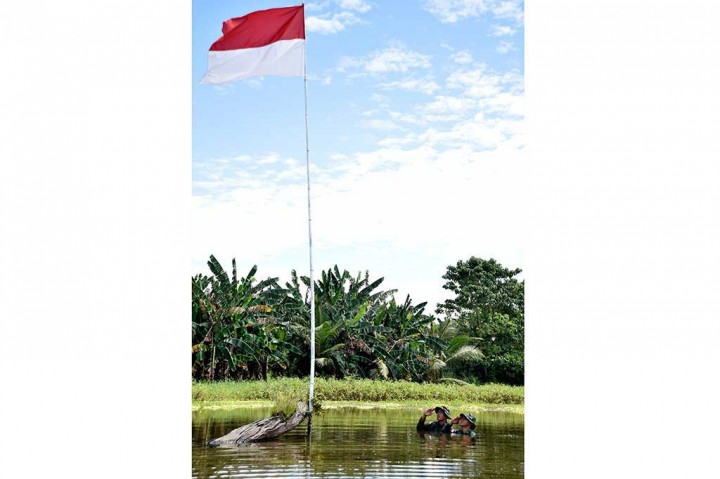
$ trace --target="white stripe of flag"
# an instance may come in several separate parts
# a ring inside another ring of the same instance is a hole
[[[200,83],[219,84],[260,75],[291,76],[304,76],[305,39],[304,20],[304,5],[296,7],[285,7],[253,12],[245,16],[226,21],[223,25],[223,36],[211,46],[208,56],[208,69]]]

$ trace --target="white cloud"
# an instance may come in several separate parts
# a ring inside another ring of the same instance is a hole
[[[465,143],[478,151],[497,148],[504,144],[513,145],[518,148],[523,147],[524,88],[522,75],[515,71],[500,73],[492,71],[484,63],[470,68],[461,65],[448,75],[443,86],[437,86],[443,93],[428,101],[417,103],[413,108],[413,113],[393,111],[391,99],[383,97],[376,98],[379,104],[377,108],[364,111],[362,115],[373,120],[362,122],[363,127],[395,133],[377,142],[384,147],[404,148],[425,144],[440,148],[455,148]],[[408,88],[413,85],[411,80],[402,80],[391,84],[396,87],[405,81]]]
[[[361,13],[365,13],[372,8],[369,2],[362,0],[333,0],[333,3],[337,5],[341,9],[355,11]],[[328,0],[319,3],[315,2],[306,3],[305,6],[306,11],[322,11],[331,6],[331,2]]]
[[[308,17],[306,19],[306,27],[307,31],[323,34],[336,34],[355,24],[362,23],[362,21],[355,13],[361,14],[368,12],[371,8],[370,4],[363,0],[334,0],[334,4],[338,7],[335,11]],[[328,0],[321,3],[310,3],[306,4],[307,11],[320,12],[331,7],[331,3]]]
[[[253,188],[277,182],[292,183],[301,183],[304,177],[303,165],[297,160],[293,158],[284,158],[275,153],[270,153],[257,157],[252,157],[245,155],[229,158],[219,158],[202,161],[196,159],[193,163],[193,194],[222,201],[226,200],[238,190],[244,188]]]
[[[425,0],[424,5],[426,10],[435,15],[444,23],[452,23],[456,22],[460,19],[478,16],[488,11],[491,0]]]
[[[375,117],[385,115],[390,119],[388,120],[380,120],[376,118],[369,120],[363,124],[369,124],[370,121],[375,121],[374,125],[382,125],[382,121],[387,121],[389,126],[392,122],[395,126],[392,128],[396,130],[399,126],[397,122],[409,125],[414,125],[425,124],[424,120],[416,115],[389,110],[385,108],[381,110],[379,109],[368,110],[361,113],[362,116],[370,118],[371,117]]]
[[[353,10],[362,13],[369,11],[372,7],[369,3],[363,0],[336,0],[336,2],[341,8],[349,10]]]
[[[306,21],[306,27],[309,32],[315,32],[323,34],[333,34],[344,30],[345,26],[341,22],[336,19],[321,19],[317,17],[308,17]]]
[[[387,147],[395,147],[425,144],[440,148],[454,148],[466,144],[479,151],[497,148],[504,144],[509,144],[519,148],[523,146],[524,89],[522,76],[517,71],[501,74],[490,71],[484,64],[474,69],[460,68],[450,74],[446,80],[442,95],[435,96],[432,101],[417,105],[415,109],[419,116],[413,124],[420,125],[434,125],[423,131],[410,131],[399,137],[391,136],[381,140],[380,144]]]
[[[390,103],[390,99],[391,98],[386,95],[381,94],[377,93],[373,93],[370,97],[369,96],[370,100],[377,104],[378,107],[382,109],[388,108]]]
[[[513,20],[519,24],[523,22],[523,9],[521,0],[503,0],[505,1],[494,2],[492,9],[493,14],[498,18],[507,18]]]
[[[507,91],[517,94],[522,94],[523,88],[523,78],[518,72],[511,72],[500,75],[490,72],[485,65],[481,65],[476,68],[471,70],[465,69],[457,70],[449,75],[446,82],[447,87],[451,89],[460,89],[465,96],[476,98],[486,98],[500,95],[503,91]]]
[[[410,133],[400,138],[389,137],[379,143],[383,146],[388,148],[395,147],[421,145],[425,145],[442,150],[468,147],[475,151],[483,151],[492,150],[504,145],[509,145],[515,148],[523,148],[522,122],[516,119],[510,119],[488,118],[481,112],[470,119],[455,123],[448,129],[440,129],[436,126],[428,129],[421,133]]]
[[[419,92],[427,94],[432,94],[441,87],[438,84],[431,80],[425,80],[409,78],[401,80],[383,83],[381,86],[386,89],[400,89]]]
[[[421,125],[426,124],[424,120],[416,115],[394,111],[389,111],[388,114],[392,119],[406,124],[415,125]]]
[[[522,0],[424,0],[424,9],[436,16],[444,23],[454,23],[460,20],[467,18],[479,17],[488,13],[498,18],[509,19],[513,19],[518,23],[522,23],[523,17]]]
[[[509,116],[518,118],[524,116],[524,95],[520,93],[503,92],[494,97],[483,99],[479,101],[480,106],[486,110],[489,114]]]
[[[422,54],[399,47],[390,47],[383,50],[378,50],[363,58],[345,57],[341,58],[338,70],[342,72],[354,70],[359,70],[366,73],[375,73],[406,72],[410,70],[419,68],[424,69],[430,68],[431,64],[430,60],[430,56]]]
[[[467,51],[459,51],[461,52],[454,53],[451,57],[455,63],[462,64],[467,64],[472,63],[473,59],[472,55]]]
[[[443,94],[435,96],[432,100],[415,104],[413,113],[392,111],[392,100],[384,97],[375,99],[380,103],[378,108],[363,111],[362,115],[373,120],[362,122],[363,127],[392,132],[403,131],[403,136],[393,136],[380,140],[380,144],[385,146],[416,145],[425,142],[443,147],[455,147],[465,142],[480,150],[496,148],[503,143],[509,143],[521,147],[523,142],[521,126],[524,113],[524,92],[523,77],[517,72],[512,71],[501,74],[491,71],[484,63],[472,68],[461,66],[447,76],[444,86],[433,83],[432,91],[442,90]],[[419,87],[417,80],[406,79],[382,84],[387,87],[404,87],[416,91]],[[418,127],[428,129],[419,132]]]
[[[509,266],[519,266],[525,236],[521,219],[524,208],[522,197],[511,193],[518,188],[524,165],[516,149],[508,148],[476,153],[466,146],[440,151],[426,145],[414,148],[385,148],[338,158],[343,167],[328,171],[313,170],[312,194],[314,263],[316,273],[335,265],[352,273],[368,270],[375,279],[384,275],[383,289],[398,288],[398,300],[410,294],[415,303],[428,300],[428,313],[450,294],[441,288],[446,266],[471,256],[494,257]],[[238,258],[238,268],[245,272],[252,264],[258,264],[260,277],[275,276],[287,281],[291,267],[307,275],[307,216],[305,183],[279,188],[271,183],[242,189],[228,201],[210,203],[205,197],[194,197],[192,210],[194,229],[203,233],[193,236],[194,268],[199,271],[211,253],[227,266],[231,258]],[[419,276],[436,280],[418,281]]]
[[[266,165],[278,163],[282,161],[281,157],[277,154],[275,153],[271,153],[262,157],[258,160],[258,164],[262,165]]]
[[[331,16],[325,15],[322,17],[308,17],[305,22],[306,28],[309,32],[314,32],[322,34],[334,34],[344,30],[348,26],[361,22],[352,12],[341,12],[340,13],[336,13]]]
[[[321,11],[325,9],[329,4],[329,0],[324,1],[320,3],[314,2],[305,3],[305,11]]]
[[[398,48],[390,48],[383,51],[374,53],[364,65],[366,71],[373,73],[394,72],[405,72],[411,69],[418,68],[430,68],[430,61],[429,56],[410,51],[402,50]]]
[[[444,95],[436,96],[432,102],[424,106],[423,110],[427,113],[434,114],[445,114],[450,113],[457,114],[461,114],[471,110],[477,107],[477,102],[475,99],[464,97],[456,97]]]
[[[497,45],[496,51],[500,53],[507,53],[512,50],[514,49],[514,44],[513,42],[505,41],[501,41],[498,46]]]
[[[510,36],[515,34],[517,30],[511,26],[505,25],[492,25],[490,36]]]
[[[479,150],[492,149],[505,142],[515,140],[515,145],[519,146],[516,136],[521,133],[522,122],[515,120],[488,118],[482,113],[478,113],[471,119],[454,125],[450,130],[440,131],[428,130],[419,136],[418,141],[427,142],[432,145],[440,144],[446,147],[459,147],[463,145],[470,145]]]
[[[390,120],[382,119],[373,119],[366,121],[362,122],[361,125],[366,128],[374,129],[384,131],[403,129],[398,124]]]
[[[516,188],[523,165],[516,148],[508,146],[480,153],[467,144],[441,149],[425,144],[411,148],[395,147],[336,157],[333,166],[313,169],[312,191],[314,258],[316,272],[336,264],[354,273],[368,269],[375,277],[386,276],[385,289],[401,287],[398,298],[410,293],[415,302],[429,301],[429,312],[445,297],[441,277],[446,266],[472,255],[497,258],[514,266],[525,238],[518,218],[525,207],[519,198],[511,193]],[[236,256],[240,268],[256,264],[260,265],[259,275],[278,275],[286,279],[292,266],[307,275],[307,216],[305,183],[279,185],[271,182],[251,187],[239,187],[229,201],[211,202],[204,196],[193,197],[193,219],[196,231],[213,233],[194,235],[193,250],[200,253],[195,266],[202,266],[211,253],[225,263]],[[435,252],[431,262],[418,253],[421,249]],[[412,281],[417,276],[436,277],[436,281]],[[406,263],[404,268],[389,268],[388,263]],[[406,271],[387,277],[389,270]]]

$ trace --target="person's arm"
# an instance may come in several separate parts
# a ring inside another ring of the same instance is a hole
[[[448,431],[448,432],[452,434],[457,432],[459,430],[453,430],[452,427],[453,424],[458,424],[460,420],[460,416],[457,416],[447,423],[449,428]]]
[[[430,409],[425,410],[421,416],[417,424],[416,429],[419,430],[424,430],[428,428],[425,424],[426,417],[433,413],[433,408],[428,408]]]

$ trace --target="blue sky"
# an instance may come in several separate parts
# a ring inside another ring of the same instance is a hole
[[[450,294],[441,288],[446,267],[471,256],[492,257],[507,266],[523,268],[523,232],[517,179],[523,167],[524,83],[523,1],[449,0],[378,2],[359,0],[329,0],[306,3],[309,132],[313,221],[313,260],[316,273],[336,265],[353,273],[368,270],[372,278],[385,277],[383,287],[397,289],[399,301],[409,294],[415,302],[428,301],[428,311]],[[235,257],[242,272],[257,264],[259,277],[278,276],[286,280],[291,269],[309,274],[305,164],[304,93],[302,78],[260,77],[218,86],[198,84],[207,66],[207,49],[219,37],[222,21],[257,10],[299,4],[276,1],[197,1],[193,2],[192,71],[192,264],[194,272],[208,273],[205,263],[211,253],[227,266]]]

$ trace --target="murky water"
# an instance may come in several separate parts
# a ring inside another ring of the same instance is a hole
[[[515,478],[524,476],[524,419],[522,415],[509,413],[468,411],[477,415],[477,439],[420,434],[415,431],[415,425],[421,413],[420,409],[329,409],[314,417],[312,437],[308,443],[306,421],[295,429],[271,441],[240,446],[212,448],[206,445],[209,440],[219,437],[244,424],[270,416],[270,409],[201,410],[193,413],[192,477],[197,478],[393,478],[465,478],[474,477]]]

